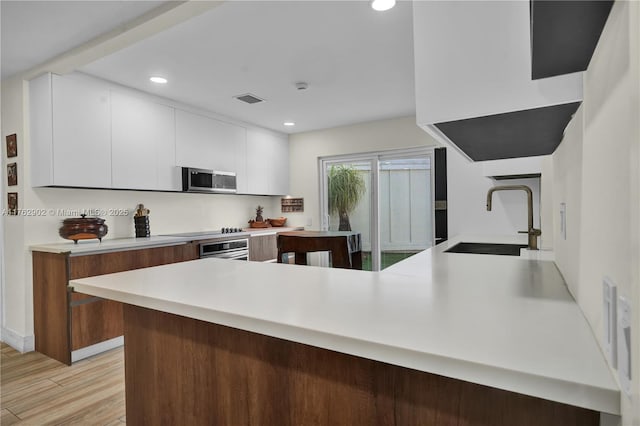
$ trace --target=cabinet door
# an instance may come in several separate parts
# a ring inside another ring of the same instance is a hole
[[[244,127],[234,125],[200,115],[178,110],[176,110],[176,161],[179,166],[186,167],[192,167],[220,171],[237,172],[236,159],[237,145],[244,143],[246,136],[246,131]]]
[[[268,135],[267,133],[252,129],[247,129],[247,156],[246,160],[247,176],[247,194],[265,195],[269,193],[269,167],[268,163],[270,158]]]
[[[289,143],[287,135],[283,135],[282,137],[274,137],[272,141],[273,145],[271,149],[272,157],[272,178],[269,190],[271,195],[285,195],[289,194]]]
[[[175,132],[174,109],[170,107],[112,91],[111,95],[112,107],[112,176],[113,188],[160,190],[179,190],[179,176],[175,162]]]
[[[253,129],[247,130],[247,193],[251,194],[268,195],[284,195],[289,193],[289,160],[288,139],[286,135],[277,135],[270,132]]]
[[[267,261],[273,261],[277,259],[277,236],[274,232],[274,234],[261,235],[251,236],[249,240],[249,261],[258,261],[262,262]]]
[[[107,188],[111,187],[111,136],[109,90],[82,79],[68,78],[53,75],[53,167],[54,185]]]

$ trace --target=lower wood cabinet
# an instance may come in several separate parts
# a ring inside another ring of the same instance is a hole
[[[254,235],[249,238],[249,261],[275,261],[277,258],[277,234],[273,233],[274,234],[258,235]]]
[[[123,335],[122,304],[73,291],[68,285],[68,280],[198,259],[198,246],[195,242],[180,245],[85,255],[73,255],[66,253],[33,252],[33,286],[35,347],[37,351],[66,364],[70,366],[72,359],[70,352]]]

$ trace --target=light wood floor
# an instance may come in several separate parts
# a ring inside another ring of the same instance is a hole
[[[124,358],[122,347],[75,363],[70,367],[36,352],[21,354],[2,342],[0,348],[0,407],[1,411],[0,424],[6,426],[15,424],[28,425],[125,425]]]

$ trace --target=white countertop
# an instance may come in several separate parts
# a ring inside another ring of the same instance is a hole
[[[218,231],[202,232],[198,235],[180,236],[166,235],[154,236],[143,238],[120,238],[104,239],[100,241],[96,239],[86,240],[79,240],[77,244],[71,241],[58,243],[38,244],[29,246],[29,251],[35,251],[53,253],[70,253],[72,256],[77,255],[85,255],[101,253],[167,246],[184,244],[191,241],[218,239],[227,239],[235,237],[247,237],[251,236],[298,230],[304,228],[286,227],[272,227],[264,228],[246,229],[242,232],[227,234],[223,234]]]
[[[71,255],[85,255],[115,251],[133,250],[143,248],[150,248],[160,246],[167,246],[183,244],[193,239],[180,238],[164,236],[153,236],[144,238],[123,238],[103,239],[101,242],[96,239],[86,240],[79,240],[77,244],[73,243],[72,241],[59,243],[41,244],[33,245],[29,246],[29,250],[33,251],[53,253],[71,253]]]
[[[554,263],[520,257],[449,253],[442,251],[459,241],[519,242],[510,237],[488,240],[484,237],[456,239],[420,253],[380,273],[306,266],[205,259],[71,281],[71,285],[80,292],[359,356],[471,382],[609,413],[620,414],[620,393],[587,322],[568,291]]]

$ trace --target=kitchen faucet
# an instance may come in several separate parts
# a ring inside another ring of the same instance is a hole
[[[533,228],[533,198],[531,189],[525,185],[506,185],[504,186],[498,186],[490,188],[487,194],[487,211],[491,211],[493,193],[497,191],[508,190],[524,190],[527,194],[528,220],[528,231],[519,231],[519,233],[528,233],[528,250],[538,250],[537,243],[537,237],[541,235],[541,230]]]

